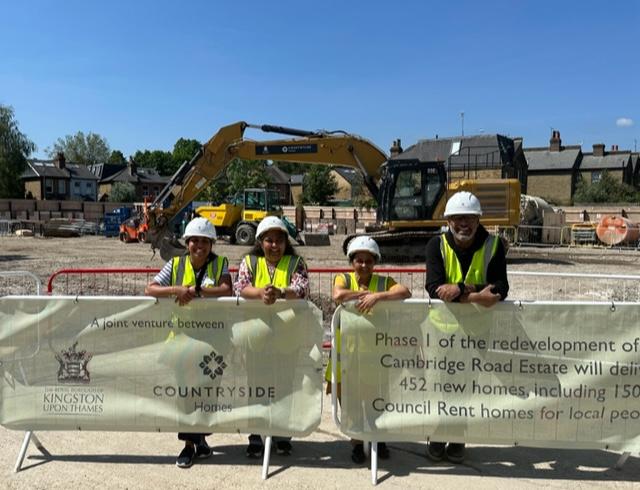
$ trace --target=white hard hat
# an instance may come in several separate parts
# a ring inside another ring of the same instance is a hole
[[[256,239],[260,240],[264,234],[268,231],[275,229],[282,231],[288,236],[288,230],[286,226],[283,221],[279,218],[275,216],[266,216],[258,225],[256,235]]]
[[[378,245],[375,240],[368,236],[359,236],[352,239],[348,246],[347,255],[350,261],[355,253],[364,251],[371,253],[375,257],[378,262],[381,258],[380,250]]]
[[[201,217],[197,217],[192,220],[186,225],[183,237],[184,240],[187,241],[192,237],[198,236],[199,237],[205,237],[215,241],[217,237],[216,231],[214,226],[208,219]]]
[[[444,213],[444,217],[447,217],[455,215],[473,215],[482,216],[482,211],[480,202],[474,194],[466,191],[461,191],[453,195],[447,202]]]

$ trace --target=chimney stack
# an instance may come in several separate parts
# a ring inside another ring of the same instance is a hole
[[[618,146],[617,144],[613,144],[611,147],[611,152],[618,152]]]
[[[58,152],[54,161],[54,165],[58,168],[60,169],[64,169],[66,160],[63,152]]]
[[[390,157],[393,158],[402,153],[403,149],[401,145],[401,139],[396,139],[398,140],[394,140],[392,145],[390,149]]]
[[[597,156],[600,157],[604,156],[604,150],[605,146],[602,142],[597,144],[593,144],[593,156]]]
[[[550,141],[549,151],[552,152],[559,152],[561,149],[561,143],[560,132],[557,130],[552,130],[552,135]]]

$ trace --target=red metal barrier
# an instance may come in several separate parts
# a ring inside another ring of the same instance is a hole
[[[125,279],[126,275],[135,276],[144,275],[146,280],[139,291],[143,291],[144,287],[160,270],[156,268],[114,268],[110,269],[90,268],[80,268],[76,269],[62,269],[55,272],[50,276],[47,285],[47,294],[53,294],[54,282],[57,278],[64,277],[66,282],[67,289],[66,294],[87,294],[83,287],[95,285],[95,280],[96,276],[106,276],[107,292],[109,283],[120,282],[122,291],[127,282],[132,283],[131,277],[128,282]],[[329,289],[329,296],[335,274],[351,272],[351,268],[308,268],[311,283],[316,283],[319,285],[326,281],[313,281],[313,275],[318,275],[320,280],[327,274],[330,274]],[[397,274],[407,274],[411,276],[416,275],[424,276],[426,270],[422,268],[378,268],[375,272],[382,275]],[[79,288],[75,293],[69,293],[68,289],[70,276],[78,276]],[[396,279],[408,287],[413,290],[413,284],[408,284],[401,279]],[[234,267],[229,269],[232,274],[237,273],[238,269]],[[87,279],[83,278],[83,276],[94,276]],[[315,294],[321,294],[318,290]]]

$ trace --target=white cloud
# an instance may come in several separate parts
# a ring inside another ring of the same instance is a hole
[[[621,117],[623,118],[618,118],[616,121],[616,126],[621,127],[629,127],[633,126],[634,122],[631,118]]]

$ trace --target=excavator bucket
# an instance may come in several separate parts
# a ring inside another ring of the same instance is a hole
[[[159,249],[161,258],[167,262],[175,256],[184,255],[186,248],[167,227],[164,227],[156,230],[149,229],[149,235],[148,240],[151,244],[153,250]]]

